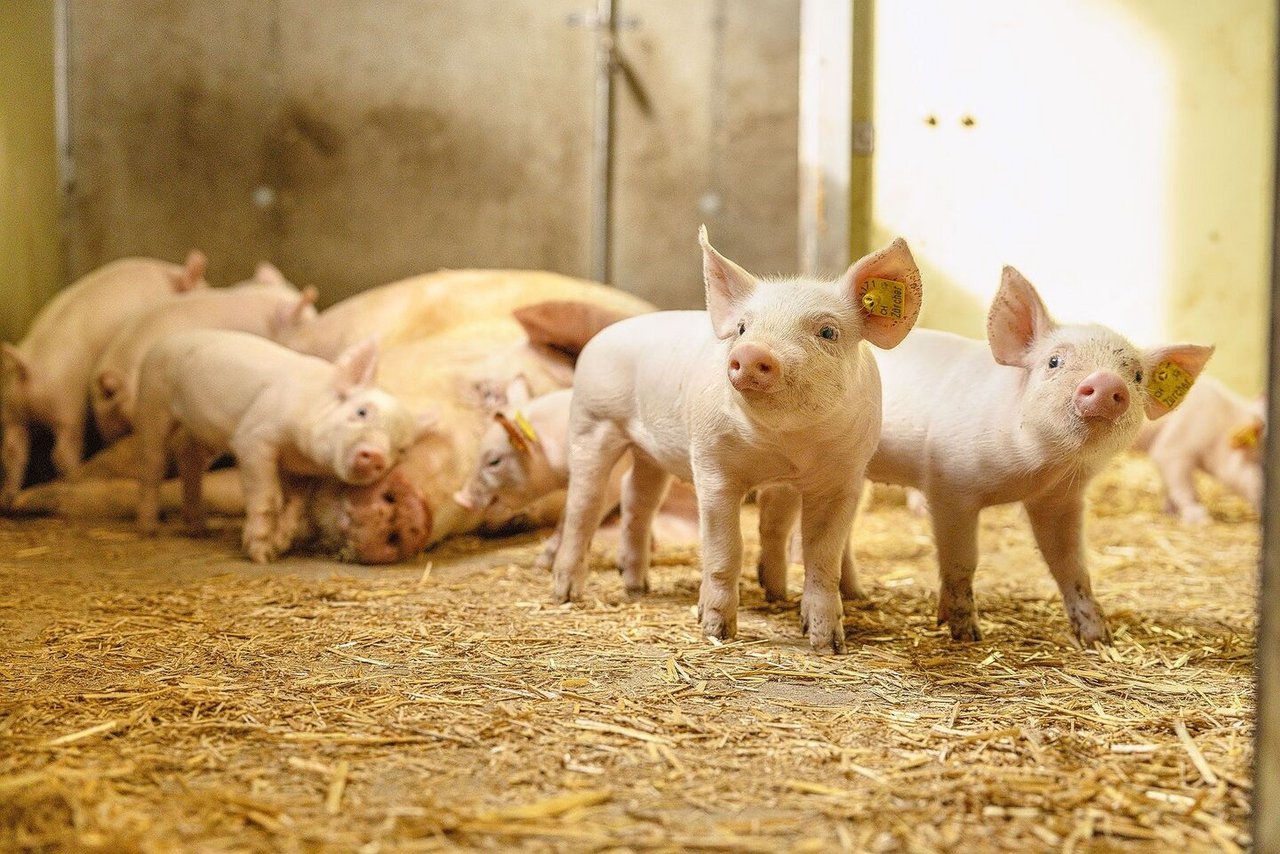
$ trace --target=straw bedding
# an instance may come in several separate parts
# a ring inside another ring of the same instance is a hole
[[[601,553],[585,605],[548,605],[548,577],[530,568],[538,537],[457,541],[408,567],[367,569],[296,557],[264,571],[238,559],[236,523],[227,519],[211,538],[138,540],[126,525],[71,527],[45,519],[0,523],[0,850],[417,851],[441,849],[821,851],[1239,850],[1247,846],[1258,525],[1241,502],[1210,488],[1213,525],[1190,531],[1159,514],[1153,472],[1145,459],[1125,458],[1094,485],[1090,552],[1096,588],[1117,636],[1113,651],[1074,649],[1057,596],[1017,507],[985,512],[977,592],[985,640],[956,645],[933,622],[936,586],[928,525],[880,490],[860,521],[857,549],[870,606],[847,608],[849,656],[816,657],[798,632],[797,604],[766,605],[750,572],[744,573],[739,639],[720,646],[700,637],[692,610],[697,598],[696,550],[672,543],[658,549],[652,595],[629,602]]]

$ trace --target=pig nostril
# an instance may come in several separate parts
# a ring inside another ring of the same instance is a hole
[[[394,492],[388,491],[383,494],[382,498],[386,503],[393,504],[396,502],[396,498]]]
[[[397,531],[393,531],[388,536],[387,541],[389,546],[398,547],[400,544],[400,533]]]
[[[736,371],[741,369],[741,363],[736,359],[732,359],[729,365],[730,369]]]
[[[766,373],[770,372],[771,368],[769,364],[764,362],[760,362],[757,366],[759,371],[762,373]]]
[[[1091,397],[1095,394],[1095,390],[1091,385],[1086,387],[1082,387],[1078,390],[1080,394],[1085,397]]]

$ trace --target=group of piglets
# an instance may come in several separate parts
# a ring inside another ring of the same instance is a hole
[[[587,581],[587,550],[601,520],[620,497],[621,531],[618,565],[628,592],[647,592],[651,523],[674,477],[695,486],[703,561],[698,613],[704,633],[720,640],[734,637],[743,549],[739,508],[753,489],[759,502],[759,581],[770,600],[785,599],[788,544],[797,525],[804,566],[800,621],[816,651],[843,652],[842,599],[862,598],[849,540],[864,480],[903,485],[931,508],[940,578],[937,619],[956,640],[980,640],[972,583],[978,559],[977,522],[983,507],[1022,501],[1041,551],[1061,593],[1074,635],[1084,645],[1111,641],[1107,622],[1092,592],[1083,542],[1084,493],[1091,478],[1119,451],[1136,446],[1148,450],[1167,481],[1170,508],[1193,522],[1206,516],[1191,487],[1191,474],[1197,467],[1213,473],[1258,505],[1261,491],[1261,412],[1212,380],[1195,383],[1214,348],[1187,344],[1142,350],[1106,326],[1055,323],[1034,287],[1016,270],[1007,266],[989,312],[987,342],[926,329],[912,331],[924,296],[919,270],[903,239],[857,261],[836,281],[757,278],[715,250],[701,232],[707,310],[643,314],[611,325],[590,341],[579,356],[572,389],[525,402],[513,394],[485,437],[476,470],[454,499],[468,509],[516,509],[567,485],[564,515],[538,563],[551,565],[554,600],[580,599]]]
[[[131,432],[138,434],[140,495],[137,524],[145,533],[156,530],[157,492],[173,450],[183,485],[183,515],[190,528],[202,527],[201,479],[214,458],[229,450],[236,456],[246,502],[243,548],[253,560],[266,563],[289,549],[297,532],[300,513],[299,480],[323,476],[363,485],[382,477],[425,428],[425,419],[410,414],[398,401],[373,385],[379,352],[372,341],[358,342],[331,362],[297,353],[276,342],[315,319],[316,289],[296,289],[272,264],[260,264],[251,280],[227,288],[210,288],[204,280],[206,258],[193,250],[183,267],[148,258],[121,259],[91,273],[64,290],[37,315],[27,336],[17,345],[5,344],[0,403],[4,477],[0,507],[8,507],[21,487],[28,468],[31,428],[40,425],[54,432],[53,462],[60,476],[74,478],[83,458],[85,429],[90,413],[103,440],[109,443]]]

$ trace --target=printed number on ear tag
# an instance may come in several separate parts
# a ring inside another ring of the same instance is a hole
[[[877,278],[867,280],[867,286],[861,301],[868,313],[883,317],[902,319],[905,294],[905,286],[897,281]]]
[[[1148,395],[1169,409],[1175,408],[1191,389],[1193,382],[1192,376],[1173,361],[1163,361],[1152,371],[1146,384],[1146,388]]]

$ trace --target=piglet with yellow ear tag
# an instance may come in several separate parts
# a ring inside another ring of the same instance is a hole
[[[493,423],[482,437],[478,462],[466,484],[453,495],[454,501],[465,509],[482,514],[487,522],[501,524],[542,498],[566,488],[569,479],[566,442],[572,390],[561,390],[531,399],[529,386],[524,377],[517,377],[506,389],[506,407],[493,413]],[[623,471],[629,464],[629,457],[617,464],[610,479],[603,513],[607,514],[617,505]],[[560,530],[558,526],[534,566],[549,569],[560,539]]]
[[[1262,467],[1262,443],[1265,433],[1265,398],[1249,400],[1235,393],[1213,377],[1202,376],[1195,382],[1180,405],[1166,417],[1143,426],[1135,446],[1147,452],[1159,471],[1166,490],[1165,511],[1179,516],[1185,524],[1201,524],[1209,520],[1209,513],[1197,498],[1193,478],[1197,470],[1205,471],[1251,503],[1256,511],[1261,512],[1263,478]]]
[[[917,488],[923,493],[933,520],[940,575],[938,618],[958,641],[981,639],[971,584],[978,560],[977,527],[980,509],[1014,501],[1023,502],[1038,544],[1059,587],[1074,634],[1084,644],[1110,641],[1108,625],[1090,587],[1082,530],[1085,486],[1106,461],[1133,443],[1146,417],[1157,420],[1184,401],[1213,348],[1184,344],[1143,351],[1112,330],[1099,325],[1061,325],[1053,321],[1032,284],[1008,266],[989,312],[987,343],[927,329],[913,335],[896,350],[877,354],[885,389],[883,436],[867,470],[869,479]]]

